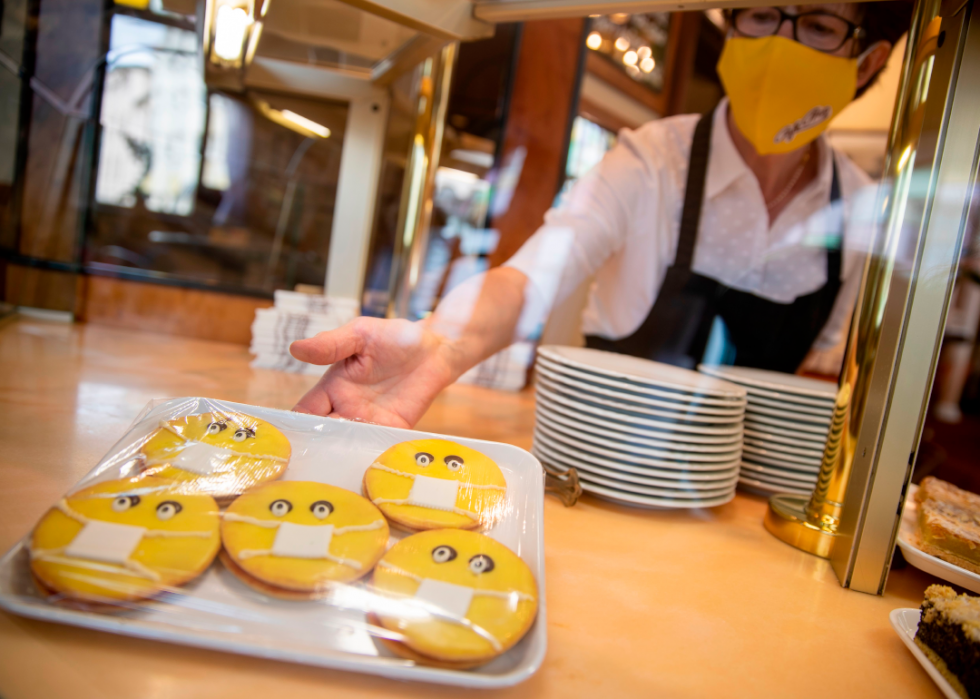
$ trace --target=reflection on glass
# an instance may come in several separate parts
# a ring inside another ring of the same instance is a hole
[[[130,208],[141,198],[148,211],[186,215],[192,212],[200,162],[200,148],[205,116],[203,75],[196,49],[196,37],[193,32],[124,15],[115,15],[112,20],[109,53],[100,121],[102,127],[101,146],[95,196],[97,202]]]
[[[628,14],[595,17],[592,21],[592,31],[586,39],[586,44],[589,49],[605,56],[635,80],[657,92],[663,90],[665,75],[664,67],[669,33],[670,13]]]
[[[581,116],[576,116],[573,123],[566,165],[566,179],[558,196],[563,197],[572,187],[576,181],[601,161],[605,154],[615,146],[616,136],[612,131],[608,130]]]
[[[292,0],[288,2],[272,2],[264,23],[263,36],[258,48],[259,56],[334,67],[368,70],[416,36],[417,32],[379,16],[368,13],[338,0]]]
[[[233,292],[264,293],[301,284],[323,286],[347,111],[346,105],[254,90],[242,95],[206,90],[193,32],[147,19],[118,14],[112,18],[109,55],[102,99],[100,146],[94,199],[85,260],[100,269],[123,270],[142,276],[221,287]]]

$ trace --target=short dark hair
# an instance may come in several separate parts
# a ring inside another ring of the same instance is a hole
[[[888,41],[893,48],[910,27],[914,4],[911,0],[886,0],[862,3],[859,7],[860,24],[865,31],[859,43],[861,52],[879,41]],[[855,99],[859,97],[877,81],[879,75],[875,75],[867,84],[857,90]]]
[[[866,32],[860,43],[862,50],[879,41],[887,41],[894,46],[909,29],[913,10],[913,3],[909,0],[891,0],[887,1],[863,3],[860,7],[860,23]]]

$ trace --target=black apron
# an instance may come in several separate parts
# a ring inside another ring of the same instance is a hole
[[[695,130],[690,158],[675,262],[667,271],[655,302],[645,320],[632,335],[615,341],[593,335],[585,338],[588,347],[646,358],[692,369],[701,361],[716,317],[723,320],[735,349],[735,365],[792,373],[799,367],[830,315],[841,285],[841,235],[827,236],[828,240],[836,240],[836,245],[827,250],[827,282],[822,288],[788,303],[780,303],[728,287],[716,280],[693,272],[691,267],[698,235],[714,114],[709,113],[700,119]],[[837,169],[834,163],[830,200],[833,206],[840,198]]]

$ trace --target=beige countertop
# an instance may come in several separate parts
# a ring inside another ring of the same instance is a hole
[[[936,579],[910,567],[893,571],[883,598],[842,589],[827,562],[780,543],[762,528],[765,499],[740,493],[731,504],[708,510],[667,512],[627,508],[586,497],[570,509],[551,496],[545,498],[546,588],[548,611],[548,650],[542,669],[527,682],[506,690],[481,692],[481,696],[544,697],[763,697],[857,697],[942,696],[891,628],[887,615],[893,608],[918,606],[924,588]],[[150,399],[197,395],[287,409],[314,379],[251,369],[245,347],[89,326],[16,319],[0,327],[0,548],[5,551],[27,534],[42,514],[110,448]],[[143,640],[20,618],[0,611],[0,694],[4,699],[116,697],[159,699],[226,696],[289,699],[308,697],[456,696],[461,689],[395,681]],[[529,449],[533,424],[533,393],[510,394],[456,385],[443,393],[418,426],[421,430],[504,441]]]

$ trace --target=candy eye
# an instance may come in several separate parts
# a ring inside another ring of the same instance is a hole
[[[457,556],[457,552],[453,547],[446,545],[441,545],[432,550],[432,559],[437,563],[445,563],[454,560]]]
[[[493,570],[495,566],[493,559],[484,554],[478,554],[469,559],[468,566],[470,571],[476,574],[480,574],[489,572]]]
[[[226,422],[213,422],[208,425],[207,432],[210,435],[215,435],[228,428]]]
[[[173,501],[166,501],[159,504],[156,509],[156,515],[162,522],[170,519],[183,510],[182,506],[180,503]]]
[[[429,465],[434,462],[434,458],[431,454],[424,452],[420,452],[415,455],[416,463],[420,466],[424,467]]]
[[[256,432],[254,428],[249,427],[239,427],[232,437],[235,442],[242,442],[249,438],[255,438]]]
[[[283,499],[279,499],[272,502],[269,507],[270,511],[277,517],[282,517],[289,513],[292,509],[292,504],[287,500]]]
[[[462,467],[464,462],[461,457],[452,455],[444,457],[444,461],[448,468],[452,471],[458,471]]]
[[[334,510],[334,509],[331,503],[327,501],[322,500],[314,503],[310,506],[310,510],[318,520],[322,520],[329,516]]]
[[[133,495],[129,496],[120,496],[113,499],[112,508],[115,512],[123,512],[139,504],[140,500],[139,496]]]

